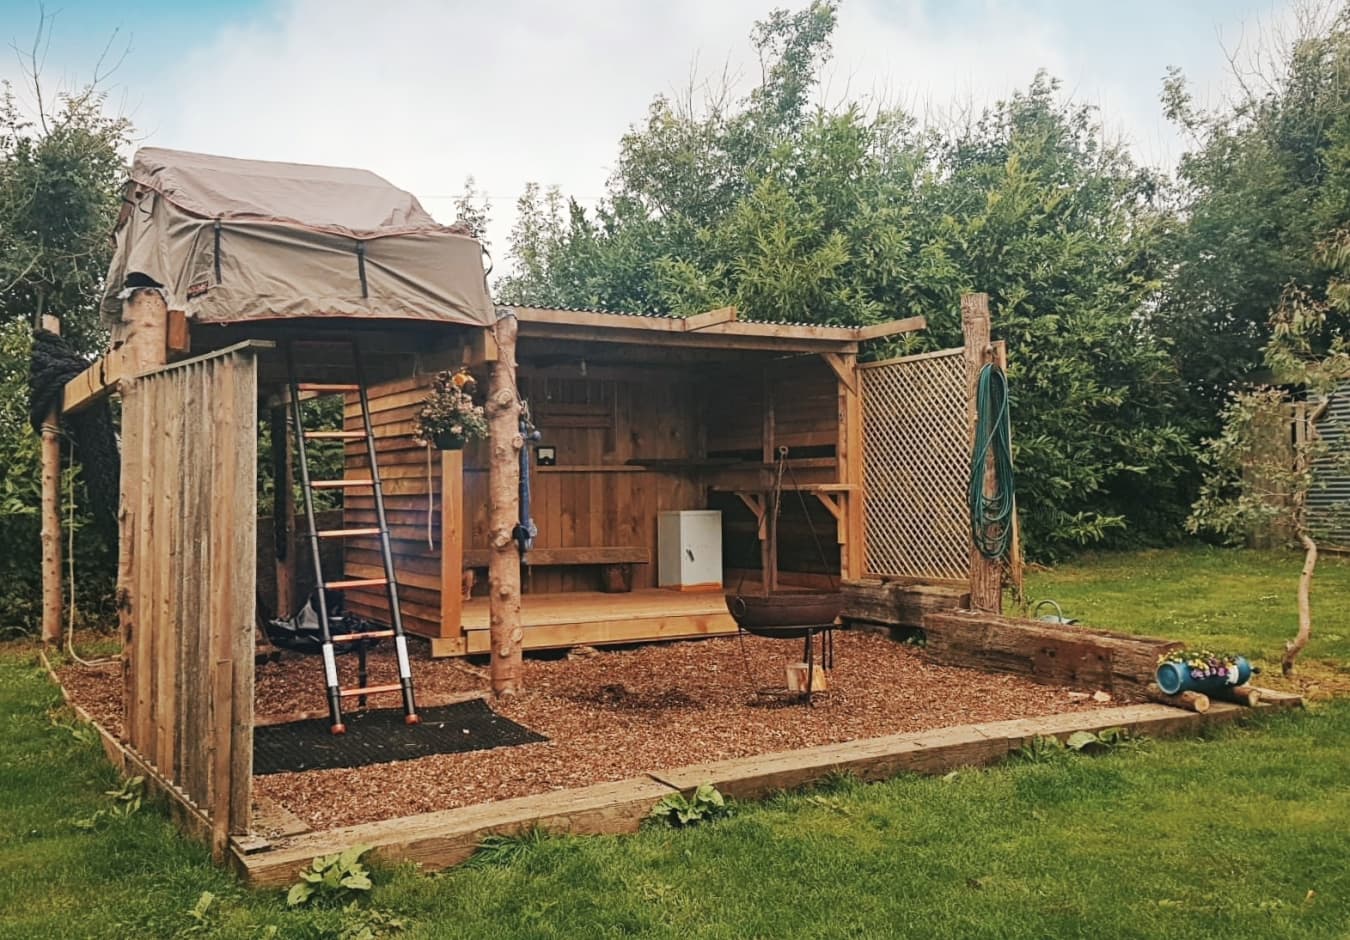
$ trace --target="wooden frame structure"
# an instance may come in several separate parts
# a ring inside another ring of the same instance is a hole
[[[545,308],[509,307],[518,325],[519,387],[545,444],[557,456],[548,466],[531,466],[532,514],[541,531],[525,567],[521,638],[525,649],[691,637],[735,631],[719,593],[689,597],[658,589],[656,518],[663,511],[716,509],[722,511],[728,558],[723,583],[760,580],[763,571],[782,568],[785,580],[812,583],[861,574],[864,565],[861,401],[855,360],[861,340],[923,328],[922,317],[861,329],[740,321],[731,307],[686,319]],[[380,456],[407,628],[431,640],[433,655],[467,655],[491,649],[485,571],[489,563],[488,450],[482,443],[435,455],[436,465],[428,469],[426,452],[407,437],[432,378],[426,373],[394,379],[370,392],[377,434],[386,439]],[[773,558],[766,515],[778,447],[789,448],[787,488],[799,495],[786,510],[782,558]],[[374,576],[378,545],[355,538],[349,545],[344,577],[354,580]],[[359,496],[346,504],[346,526],[370,525],[374,508]],[[375,615],[379,598],[354,589],[347,600],[356,612]],[[359,447],[347,451],[347,474],[356,479],[369,472]],[[823,569],[811,544],[813,530],[831,549]],[[496,351],[489,347],[462,358],[488,362]],[[359,418],[354,400],[346,408],[350,428]],[[466,576],[478,585],[466,599]]]
[[[406,624],[440,655],[466,655],[489,650],[487,603],[480,587],[464,600],[464,573],[487,566],[486,453],[482,444],[431,455],[410,440],[414,416],[434,373],[450,367],[492,368],[500,354],[493,331],[423,321],[366,323],[325,318],[224,325],[193,324],[168,309],[158,291],[142,289],[127,301],[128,339],[67,384],[62,411],[70,414],[115,391],[123,397],[122,542],[119,569],[125,672],[125,733],[117,746],[127,764],[149,775],[196,830],[209,835],[218,857],[254,851],[250,794],[255,586],[251,566],[228,563],[256,555],[256,431],[259,414],[274,420],[285,403],[282,343],[307,344],[301,367],[315,382],[351,379],[322,347],[356,339],[363,349]],[[716,509],[723,513],[724,583],[731,588],[781,570],[783,583],[810,586],[866,575],[863,389],[857,362],[861,342],[924,328],[922,317],[857,329],[741,321],[731,307],[684,319],[516,306],[502,311],[517,326],[518,387],[556,460],[531,468],[539,536],[524,570],[518,645],[540,648],[705,636],[735,630],[720,595],[659,588],[655,518],[660,511]],[[786,447],[785,493],[778,540],[767,538],[777,456]],[[294,554],[276,561],[278,610],[298,602]],[[353,539],[344,558],[344,577],[358,580],[368,573],[370,548]],[[289,469],[277,462],[275,512],[290,526]],[[364,476],[364,452],[352,441],[344,451],[347,476]],[[342,509],[356,529],[372,509],[355,496]],[[938,589],[931,609],[943,609],[964,595]],[[374,606],[355,588],[347,599],[357,613]],[[346,421],[357,420],[355,401],[347,402]]]

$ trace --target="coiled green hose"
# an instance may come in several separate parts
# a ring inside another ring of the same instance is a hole
[[[1012,536],[1015,487],[1010,438],[1010,423],[1007,380],[1003,371],[993,364],[987,364],[979,373],[977,388],[977,417],[975,441],[971,460],[968,496],[972,539],[979,551],[988,558],[1003,558],[1008,552]],[[991,493],[986,493],[984,485],[986,462],[992,449],[995,484]]]

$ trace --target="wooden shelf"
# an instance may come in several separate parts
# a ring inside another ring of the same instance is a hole
[[[532,465],[532,471],[542,473],[593,473],[598,472],[621,473],[632,473],[649,472],[649,466],[632,464],[614,465]]]

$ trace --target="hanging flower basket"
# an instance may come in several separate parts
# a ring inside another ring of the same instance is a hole
[[[470,440],[486,437],[488,428],[483,406],[473,399],[478,384],[466,369],[455,371],[444,371],[436,375],[432,390],[424,401],[416,417],[414,439],[424,446],[445,450],[460,450]]]
[[[1217,654],[1203,650],[1178,650],[1164,655],[1160,658],[1156,673],[1156,681],[1160,689],[1168,695],[1174,695],[1184,691],[1217,692],[1225,688],[1243,685],[1250,680],[1252,673],[1251,664],[1246,658],[1231,654]]]

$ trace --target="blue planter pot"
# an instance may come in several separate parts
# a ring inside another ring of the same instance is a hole
[[[1237,657],[1236,666],[1238,673],[1238,683],[1230,683],[1226,677],[1212,676],[1197,679],[1192,676],[1190,667],[1185,664],[1170,662],[1159,665],[1156,672],[1156,683],[1165,694],[1174,695],[1184,691],[1211,692],[1220,691],[1227,687],[1246,684],[1252,675],[1252,668],[1248,660],[1243,657]]]

